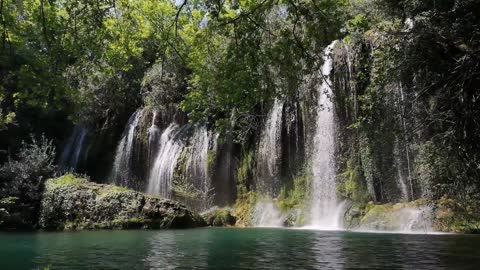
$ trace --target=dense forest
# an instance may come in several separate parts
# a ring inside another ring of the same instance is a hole
[[[330,99],[335,120],[335,138],[334,193],[347,202],[346,222],[352,226],[374,206],[392,203],[428,204],[437,210],[437,229],[448,231],[479,231],[480,225],[480,1],[470,0],[175,0],[0,0],[0,211],[0,220],[15,211],[28,212],[18,226],[37,226],[45,180],[70,172],[98,183],[113,183],[139,191],[159,194],[182,202],[200,212],[215,205],[234,207],[237,224],[249,225],[255,202],[264,197],[275,198],[276,207],[289,213],[285,224],[302,223],[302,213],[293,217],[294,209],[301,209],[312,196],[309,192],[315,173],[310,170],[315,160],[315,122],[321,110],[319,84],[333,89]],[[75,166],[70,166],[65,149],[74,145],[80,135],[83,147],[76,154]],[[167,131],[175,133],[185,147],[175,152],[177,145],[166,142]],[[152,173],[156,169],[159,179],[168,179],[168,188],[152,185]],[[326,47],[332,60],[331,74],[324,74]],[[205,162],[206,170],[191,169],[199,162]],[[168,168],[161,162],[168,159],[178,160]],[[207,154],[197,159],[199,148]],[[160,146],[160,153],[150,153]]]

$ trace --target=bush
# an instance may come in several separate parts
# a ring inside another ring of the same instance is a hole
[[[53,176],[55,168],[54,162],[55,154],[55,148],[51,140],[46,139],[43,135],[40,140],[36,140],[32,135],[30,144],[23,142],[20,150],[16,158],[8,161],[0,167],[0,197],[18,197],[21,203],[26,203],[28,204],[40,202],[42,187],[45,180]]]

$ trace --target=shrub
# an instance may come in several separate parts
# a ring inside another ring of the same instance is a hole
[[[39,141],[32,136],[31,143],[27,143],[23,142],[20,150],[16,158],[8,161],[0,167],[0,197],[13,196],[19,198],[20,202],[25,203],[39,202],[41,198],[41,191],[44,181],[53,175],[55,167],[54,163],[55,151],[52,141],[47,139],[43,135]]]

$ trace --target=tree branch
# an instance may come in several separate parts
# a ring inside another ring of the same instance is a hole
[[[178,37],[178,22],[182,9],[187,5],[188,1],[189,0],[184,0],[184,1],[179,8],[175,16],[175,36]]]

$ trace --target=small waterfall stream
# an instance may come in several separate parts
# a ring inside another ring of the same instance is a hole
[[[162,133],[157,154],[149,175],[147,193],[152,194],[158,194],[169,199],[171,196],[171,190],[173,175],[179,158],[182,152],[184,144],[178,137],[184,128],[185,127],[179,127],[176,123],[172,123]]]
[[[88,129],[82,125],[74,126],[74,129],[65,146],[62,153],[60,160],[60,167],[61,171],[75,170],[78,169],[79,164],[79,160],[85,143],[87,132],[88,134]]]
[[[152,119],[152,123],[150,127],[148,129],[148,155],[149,167],[153,165],[154,159],[158,150],[158,142],[160,138],[161,134],[161,130],[157,124],[158,111],[153,111]]]
[[[310,213],[310,221],[309,226],[316,228],[329,230],[342,228],[341,224],[343,209],[342,204],[339,204],[336,193],[335,156],[335,129],[334,116],[330,75],[333,62],[331,54],[336,42],[334,42],[326,48],[323,57],[324,63],[321,71],[323,75],[323,81],[319,88],[319,97],[317,109],[316,129],[314,139],[314,150],[311,165],[312,163],[313,182],[312,199]]]
[[[111,173],[111,179],[115,184],[120,185],[127,186],[129,179],[131,175],[132,163],[133,158],[132,155],[136,133],[136,129],[139,123],[141,117],[143,113],[143,110],[137,110],[130,118],[127,124],[126,128],[126,132],[121,139],[116,152],[115,159]]]
[[[192,138],[190,142],[191,147],[189,155],[187,161],[186,170],[189,175],[190,179],[201,193],[202,197],[208,196],[211,186],[208,175],[208,161],[209,139],[208,131],[206,127],[201,127],[196,129]]]
[[[274,105],[268,115],[264,130],[262,132],[257,155],[257,169],[258,173],[257,178],[257,189],[263,193],[272,196],[276,196],[278,192],[280,183],[279,182],[278,161],[280,154],[280,142],[282,119],[282,115],[284,103],[280,99],[275,99]]]

